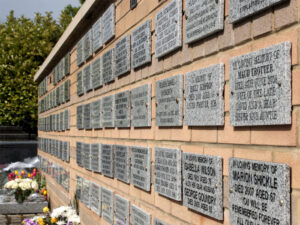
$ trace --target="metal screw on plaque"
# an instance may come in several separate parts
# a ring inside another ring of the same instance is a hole
[[[231,95],[234,95],[234,93],[235,92],[231,91]]]
[[[217,96],[219,96],[219,93],[216,93]]]
[[[131,105],[131,110],[133,107],[133,105]]]
[[[281,83],[279,81],[278,86],[281,87]]]
[[[145,167],[145,171],[147,171],[147,167]]]
[[[145,106],[148,107],[150,105],[147,103],[145,103]]]
[[[188,17],[187,13],[185,13],[185,14],[185,18],[187,21]]]
[[[156,103],[155,103],[157,107],[158,105],[157,101]]]
[[[113,108],[111,108],[111,113],[113,110]]]
[[[232,193],[233,193],[233,189],[230,189],[229,192]]]
[[[179,101],[179,98],[176,98],[176,102],[178,105]]]
[[[216,4],[218,4],[218,0],[215,0]]]
[[[279,202],[280,206],[283,206],[283,200],[280,200]]]
[[[215,186],[216,190],[218,187],[218,185],[216,183]]]

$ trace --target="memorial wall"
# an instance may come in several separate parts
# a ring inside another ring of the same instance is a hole
[[[241,0],[87,0],[37,73],[35,79],[39,84],[39,147],[40,169],[47,179],[48,191],[52,207],[69,204],[76,197],[79,203],[81,221],[83,225],[105,224],[126,225],[207,225],[220,224],[243,225],[300,225],[300,84],[299,47],[300,33],[298,0],[245,1]]]

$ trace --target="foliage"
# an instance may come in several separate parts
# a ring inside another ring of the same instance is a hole
[[[60,24],[64,30],[66,29],[69,24],[72,20],[72,19],[76,14],[80,8],[81,7],[74,7],[70,4],[68,4],[62,11],[60,15],[60,20],[59,18]]]

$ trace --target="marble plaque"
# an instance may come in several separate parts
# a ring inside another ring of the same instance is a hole
[[[91,71],[92,73],[91,68],[91,64],[88,64],[83,70],[83,77],[84,89],[85,93],[86,93],[92,90],[92,82]]]
[[[183,172],[183,205],[191,209],[216,219],[219,220],[223,220],[223,191],[222,162],[222,158],[217,156],[212,156],[200,154],[187,153],[183,153],[183,162],[182,166]]]
[[[84,112],[83,111],[84,119],[83,117],[84,121],[84,129],[88,130],[91,129],[92,129],[91,122],[91,103],[87,103],[89,104],[86,104],[83,106]]]
[[[291,42],[284,42],[279,44],[240,56],[230,59],[230,122],[231,126],[250,126],[273,125],[282,125],[291,124],[291,49]]]
[[[110,190],[106,188],[102,187],[101,199],[102,201],[102,216],[108,223],[112,225],[113,224],[114,212],[114,195],[113,191]]]
[[[162,195],[175,200],[180,201],[182,200],[182,187],[181,159],[181,149],[175,149],[156,147],[155,150],[155,166],[154,171],[155,177],[154,181],[155,185],[155,191]]]
[[[131,206],[131,225],[151,225],[151,215],[140,208],[133,204]]]
[[[220,126],[224,125],[224,98],[223,94],[224,90],[224,64],[218,64],[198,70],[190,72],[185,75],[185,105],[184,124],[188,126]]]
[[[101,216],[101,187],[98,185],[92,182],[91,183],[91,193],[92,193],[90,197],[90,206],[91,210],[97,214],[97,215]]]
[[[151,181],[151,148],[144,147],[132,146],[131,149],[131,176],[130,180],[133,185],[147,191],[150,191]]]
[[[89,59],[92,55],[93,54],[93,50],[92,43],[93,45],[92,35],[93,37],[92,29],[88,30],[84,37],[83,47],[84,51],[84,58],[85,60]]]
[[[85,169],[90,170],[91,170],[91,144],[84,143],[83,146],[83,165]]]
[[[114,104],[115,104],[114,97],[115,97],[114,95],[110,95],[110,96],[103,97],[101,101],[102,120],[102,127],[112,127],[116,126],[114,124]]]
[[[114,61],[115,59],[115,77],[121,76],[122,75],[130,71],[130,35],[128,35],[126,36],[116,43],[115,48],[115,56]]]
[[[81,197],[82,183],[82,177],[81,177],[77,175],[76,176],[76,196],[81,202]]]
[[[113,82],[115,77],[114,76],[114,48],[112,48],[104,53],[101,58],[102,62],[101,63],[102,68],[101,69],[103,81],[104,85],[105,84],[112,82]]]
[[[147,84],[142,86],[135,88],[131,90],[131,107],[132,105],[131,114],[131,122],[133,127],[151,127],[151,114],[152,110],[151,97],[152,90],[151,89],[151,84]]]
[[[114,164],[113,145],[103,144],[101,144],[101,171],[103,175],[113,178],[114,177],[114,173],[113,169]]]
[[[183,77],[180,73],[180,75],[173,76],[156,82],[156,126],[182,126],[182,113],[183,109],[182,105],[183,91]]]
[[[119,145],[115,145],[115,150],[114,173],[115,171],[114,177],[126,183],[129,183],[130,173],[130,156],[129,147],[127,146]]]
[[[185,3],[185,26],[184,33],[185,43],[191,43],[198,40],[206,37],[223,29],[224,25],[224,0],[210,0],[206,1],[200,0],[186,0]]]
[[[102,47],[102,43],[101,26],[101,18],[99,18],[94,24],[92,28],[93,32],[93,51],[95,52],[101,48]]]
[[[234,23],[244,18],[254,14],[270,7],[274,5],[286,1],[284,0],[280,0],[254,1],[234,0],[229,0],[229,23]]]
[[[83,129],[84,125],[83,127],[83,106],[81,105],[79,106],[77,106],[77,110],[76,114],[77,118],[75,119],[77,119],[76,126],[77,124],[77,129]]]
[[[102,18],[102,39],[103,43],[107,43],[108,41],[114,37],[115,33],[115,5],[113,4],[111,4],[109,8],[103,13]]]
[[[82,158],[83,153],[82,155],[83,149],[83,143],[79,142],[76,142],[76,162],[78,165],[79,166],[83,167],[83,156]]]
[[[170,225],[156,218],[154,218],[154,225]]]
[[[93,61],[91,67],[92,65],[92,88],[95,89],[96,89],[102,86],[103,82],[102,81],[102,74],[100,69],[101,67],[101,57],[99,57]]]
[[[92,128],[97,129],[101,128],[101,115],[100,117],[101,111],[101,100],[98,100],[91,103],[91,116]]]
[[[82,71],[79,71],[77,74],[77,95],[80,96],[84,94],[83,79]]]
[[[158,58],[168,54],[169,53],[182,46],[182,0],[173,0],[159,12],[156,14],[155,25],[155,57]]]
[[[230,224],[234,225],[243,224],[253,224],[257,225],[274,224],[282,224],[287,225],[291,224],[290,197],[290,192],[291,188],[290,183],[290,167],[285,164],[243,159],[235,158],[229,158],[229,200]]]
[[[132,68],[136,68],[151,62],[151,45],[152,41],[151,34],[151,20],[149,19],[137,28],[132,32],[132,38],[131,42],[132,47],[131,58]]]
[[[114,219],[115,217],[114,225],[129,225],[129,221],[130,201],[124,198],[119,195],[116,194],[115,197],[115,210]]]
[[[130,91],[126,91],[124,92],[123,92],[115,94],[115,126],[118,127],[130,127]]]
[[[101,151],[100,146],[101,148],[101,144],[97,143],[93,143],[92,145],[91,143],[91,170],[97,172],[101,172],[101,163],[100,159],[101,160],[99,156],[100,156],[99,152]]]
[[[80,39],[77,44],[77,51],[76,49],[77,55],[77,66],[78,66],[82,65],[84,61],[83,56],[83,39]]]
[[[90,194],[90,182],[87,180],[83,178],[82,183],[81,198],[82,203],[88,207],[89,207],[90,203],[89,192]]]

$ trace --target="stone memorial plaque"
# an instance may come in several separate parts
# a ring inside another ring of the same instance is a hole
[[[159,12],[156,14],[155,25],[155,57],[158,58],[164,56],[182,46],[182,0],[173,0]]]
[[[105,84],[112,82],[113,82],[115,77],[114,76],[114,48],[112,48],[104,53],[101,58],[102,62],[101,63],[102,68],[101,69],[103,81],[104,85]]]
[[[84,143],[83,146],[83,165],[85,169],[90,170],[91,170],[91,144]]]
[[[184,33],[185,43],[191,43],[198,40],[206,37],[223,29],[224,25],[224,0],[220,0],[218,1],[214,0],[210,0],[206,1],[200,0],[192,1],[194,0],[186,0],[185,3],[185,26]]]
[[[131,176],[130,180],[133,185],[147,191],[150,191],[151,181],[151,148],[144,147],[132,146],[131,149]]]
[[[77,175],[76,176],[76,196],[81,202],[81,197],[82,183],[82,177],[81,177]]]
[[[83,153],[82,155],[83,149],[83,143],[79,142],[76,142],[76,162],[78,165],[79,166],[83,167],[83,159],[82,157]]]
[[[101,144],[101,171],[103,175],[113,178],[114,176],[113,166],[114,164],[113,145],[103,144]]]
[[[170,225],[156,218],[154,218],[154,225]]]
[[[224,99],[223,95],[224,89],[224,64],[218,64],[195,71],[190,72],[185,75],[185,105],[184,124],[188,126],[220,126],[224,125]]]
[[[83,107],[84,111],[83,109],[84,112],[83,113],[84,126],[84,130],[85,129],[87,130],[92,129],[91,122],[91,103],[87,103],[89,104],[85,104]]]
[[[115,33],[115,5],[113,4],[112,3],[108,9],[103,13],[102,18],[102,39],[103,43],[107,43],[108,41],[114,37]]]
[[[60,92],[61,101],[60,101],[63,105],[65,102],[65,96],[66,98],[65,91],[65,86],[63,83],[62,85],[58,87],[61,89]]]
[[[60,99],[60,88],[58,87],[55,89],[56,93],[56,98],[57,106],[61,104]]]
[[[102,127],[114,127],[114,106],[115,102],[114,99],[114,95],[109,95],[111,96],[107,96],[103,98],[102,98],[101,102],[102,120]]]
[[[131,122],[133,127],[151,127],[151,115],[152,109],[151,111],[152,106],[151,101],[151,84],[147,84],[142,86],[135,88],[131,90],[131,107],[132,105],[131,114]]]
[[[280,125],[291,124],[291,42],[285,42],[240,56],[230,59],[230,122],[231,126],[250,126],[273,125]]]
[[[223,191],[222,162],[222,158],[217,156],[212,156],[200,154],[183,153],[183,162],[182,166],[183,172],[183,205],[189,208],[218,220],[223,220]]]
[[[123,92],[115,94],[115,126],[118,127],[130,127],[130,91],[126,91],[124,92]]]
[[[114,195],[113,191],[110,190],[106,188],[102,187],[101,197],[102,201],[102,216],[108,223],[113,224],[114,214]]]
[[[63,142],[63,146],[62,159],[63,161],[67,161],[68,155],[68,142]]]
[[[95,212],[97,215],[101,216],[101,187],[98,185],[92,182],[91,183],[91,191],[92,195],[90,197],[90,205],[91,210]]]
[[[102,47],[102,43],[101,26],[101,18],[99,18],[94,24],[92,28],[93,32],[93,51],[95,52],[101,48]]]
[[[128,72],[130,72],[131,67],[130,66],[130,35],[128,35],[126,36],[116,43],[115,48],[115,59],[114,57],[115,63],[115,77],[121,76],[122,75]]]
[[[132,68],[136,68],[151,62],[151,45],[152,41],[151,34],[151,19],[149,19],[140,26],[133,31],[132,34],[132,38],[131,43],[132,41],[132,47],[131,58]]]
[[[103,83],[102,78],[101,69],[100,71],[101,65],[101,57],[99,57],[93,61],[91,67],[92,65],[92,88],[95,89],[96,89],[102,86]]]
[[[69,75],[70,73],[70,53],[68,52],[64,58],[65,69],[64,73],[66,74],[64,75]]]
[[[84,94],[83,80],[82,71],[79,71],[77,74],[77,95],[80,96]]]
[[[91,64],[88,64],[83,70],[83,77],[84,89],[85,93],[86,93],[92,90],[92,85],[91,70]]]
[[[182,113],[183,109],[182,105],[183,91],[183,79],[182,75],[176,75],[156,82],[156,126],[182,126]]]
[[[69,110],[65,110],[64,113],[64,128],[65,130],[69,130],[70,129],[69,122],[69,115],[70,111]]]
[[[59,131],[63,131],[64,129],[64,112],[60,112],[59,114],[61,115],[59,117],[60,119],[59,125],[60,129]]]
[[[131,206],[131,225],[151,225],[151,215],[140,208],[133,204]]]
[[[83,127],[83,106],[81,105],[79,106],[77,106],[77,111],[76,113],[77,119],[76,126],[77,124],[77,129],[83,129],[84,125]]]
[[[81,199],[82,203],[86,205],[88,208],[90,204],[90,202],[89,204],[90,200],[89,196],[90,190],[90,182],[87,180],[83,178],[82,181]]]
[[[92,38],[93,32],[92,34],[92,29],[90,29],[84,36],[83,49],[84,49],[83,53],[84,51],[84,59],[86,60],[90,58],[92,56],[93,52],[93,48],[92,46],[93,42]]]
[[[77,51],[76,49],[77,55],[77,66],[78,66],[82,65],[84,61],[83,56],[83,39],[80,39],[77,44]]]
[[[129,147],[127,146],[119,145],[115,145],[115,150],[114,173],[115,171],[114,177],[126,183],[129,183],[130,173],[130,156]]]
[[[101,100],[98,100],[91,103],[91,118],[92,128],[97,129],[101,128],[101,115],[100,117],[101,111]]]
[[[60,114],[58,112],[56,115],[56,131],[59,131],[59,127],[60,119],[59,118]]]
[[[137,0],[130,0],[130,9],[133,10],[137,5]]]
[[[251,2],[253,1],[235,0],[230,0],[229,3],[229,23],[234,23],[244,18],[254,14],[270,7],[274,5],[286,1],[284,0],[275,0],[259,1]]]
[[[115,197],[115,213],[114,217],[115,217],[114,225],[129,225],[129,217],[130,212],[129,204],[130,206],[130,201],[124,198],[119,195],[116,194]]]
[[[229,158],[229,200],[230,220],[230,224],[234,225],[243,224],[253,224],[257,225],[274,224],[280,224],[289,225],[291,221],[290,217],[291,213],[290,208],[290,167],[285,164],[243,159],[235,158]]]
[[[155,177],[154,181],[155,185],[155,191],[162,195],[175,200],[180,201],[182,200],[182,187],[181,183],[182,179],[181,180],[182,175],[181,170],[181,149],[174,149],[155,147],[155,166],[154,171]]]
[[[70,80],[67,80],[64,84],[64,92],[65,96],[64,99],[65,97],[65,102],[69,101],[70,99]]]
[[[100,164],[101,162],[99,157],[100,155],[99,153],[101,144],[96,143],[92,143],[94,144],[91,144],[91,170],[97,172],[101,172],[101,164]]]

